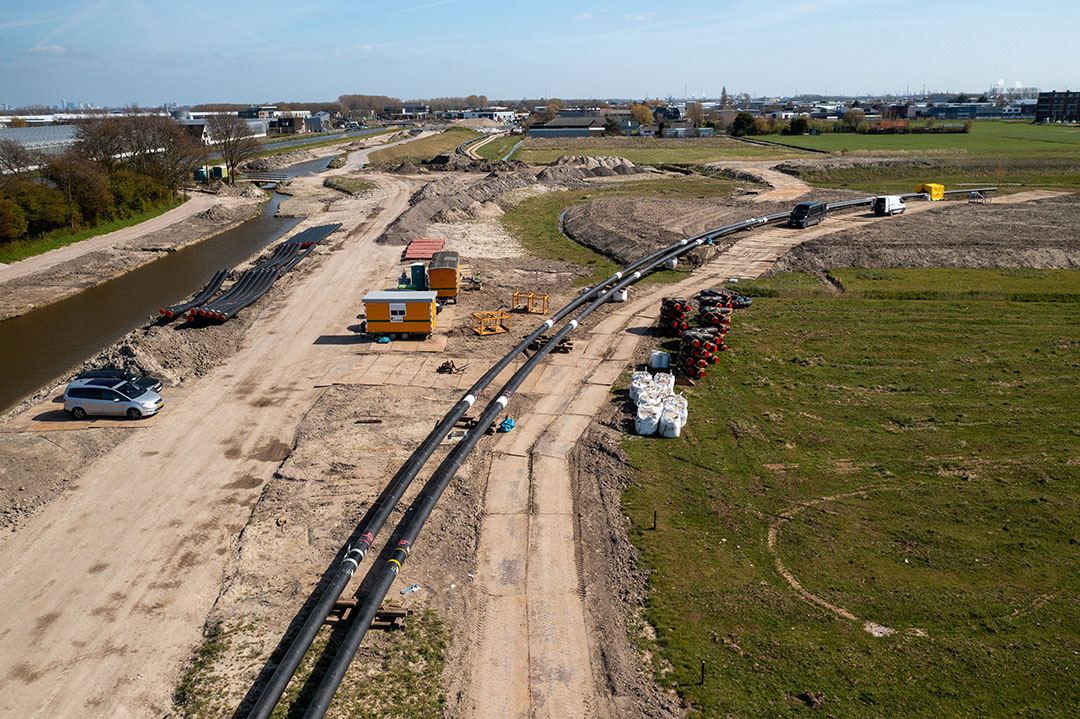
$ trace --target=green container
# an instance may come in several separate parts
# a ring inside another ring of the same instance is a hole
[[[423,262],[415,262],[411,264],[411,278],[413,287],[417,290],[427,290],[426,268]]]

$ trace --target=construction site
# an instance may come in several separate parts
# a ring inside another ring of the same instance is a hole
[[[0,311],[7,322],[28,322],[53,303],[76,301],[108,283],[219,234],[263,222],[244,250],[203,261],[178,295],[168,275],[141,280],[120,300],[135,316],[123,337],[47,359],[55,369],[26,380],[0,420],[0,607],[0,716],[350,717],[566,717],[797,716],[820,705],[837,717],[920,711],[860,695],[865,665],[851,685],[811,672],[787,684],[767,674],[790,645],[761,645],[738,617],[739,604],[758,604],[782,619],[758,621],[756,638],[791,627],[803,642],[891,642],[894,655],[939,640],[936,628],[887,620],[839,579],[815,585],[811,570],[830,550],[809,549],[817,525],[795,528],[824,498],[856,502],[909,476],[887,460],[827,465],[836,487],[797,477],[820,460],[780,457],[821,443],[830,414],[885,391],[918,393],[933,380],[864,377],[866,385],[786,374],[841,362],[812,343],[844,317],[818,323],[808,302],[878,301],[873,317],[897,317],[919,297],[881,294],[911,271],[1011,271],[1001,286],[966,291],[949,278],[922,299],[973,303],[988,294],[1021,324],[1048,301],[1064,326],[1045,343],[1032,338],[1024,362],[1077,362],[1076,289],[1030,289],[1030,301],[998,295],[1080,268],[1080,199],[1058,189],[936,184],[932,173],[901,193],[896,216],[873,212],[874,193],[810,185],[779,160],[724,161],[683,170],[639,165],[617,156],[563,156],[546,166],[482,158],[476,151],[493,134],[417,163],[373,164],[372,152],[434,136],[429,129],[318,150],[249,169],[260,179],[206,190],[152,222],[0,268]],[[81,371],[109,365],[163,380],[164,409],[152,416],[75,419],[64,408],[64,387]],[[1047,449],[1039,501],[1075,511],[1076,439]],[[1000,612],[1061,628],[1077,615],[1066,584],[1049,584]],[[935,477],[971,489],[996,475],[964,458],[980,440],[965,435],[952,442]],[[797,348],[755,352],[779,307],[804,323],[783,336]],[[766,443],[772,458],[720,470],[721,444]],[[703,494],[649,494],[676,466],[703,478]],[[993,392],[1022,381],[1006,365],[972,355],[936,375],[994,364]],[[681,576],[703,560],[754,547],[723,575]],[[934,421],[898,410],[893,434],[954,418],[937,406]],[[946,335],[1000,334],[959,310]],[[1075,671],[1076,626],[1060,635],[1059,672]],[[795,206],[820,203],[823,221],[803,230],[791,225]],[[888,334],[880,342],[910,367],[922,353]],[[869,363],[879,340],[858,336],[850,366]],[[778,439],[768,432],[802,413],[818,420]],[[663,545],[703,552],[676,571]],[[1074,687],[1042,705],[1050,717],[1077,698]],[[718,498],[719,486],[736,482],[752,488],[749,498]],[[953,310],[936,309],[895,322],[895,332]],[[805,567],[779,549],[780,536],[815,560]],[[1021,707],[1002,703],[949,705],[953,713]],[[1053,386],[1076,399],[1075,375],[1063,370]],[[810,383],[818,409],[799,408],[796,397]],[[728,580],[745,582],[746,594],[718,596]],[[695,597],[689,608],[668,602],[663,592]],[[753,393],[788,391],[775,406]],[[752,503],[783,494],[775,510]],[[694,524],[698,509],[719,524]],[[68,322],[83,312],[53,308]],[[800,166],[831,161],[807,155]]]

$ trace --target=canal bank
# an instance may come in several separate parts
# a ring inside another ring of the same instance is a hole
[[[50,271],[55,275],[70,271],[67,287],[56,287],[54,299],[0,323],[0,412],[6,412],[43,387],[146,322],[160,307],[172,304],[198,291],[218,269],[235,267],[299,224],[303,219],[277,217],[277,209],[286,196],[274,192],[268,201],[266,193],[254,187],[258,199],[249,199],[238,211],[236,204],[212,207],[183,232],[218,217],[225,226],[210,234],[176,237],[177,227],[166,228],[173,244],[167,247],[155,243],[164,238],[141,238],[142,247],[91,253]],[[324,170],[329,158],[323,157],[286,168],[285,174],[294,177]],[[28,285],[40,296],[51,289],[45,278],[30,275],[17,281]],[[113,251],[127,255],[119,270],[107,268]]]

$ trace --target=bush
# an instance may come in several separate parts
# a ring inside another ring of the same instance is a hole
[[[801,135],[809,133],[811,128],[810,123],[807,118],[799,116],[793,119],[790,123],[785,134],[796,135]]]
[[[0,239],[7,240],[19,238],[25,234],[28,226],[25,214],[20,206],[13,201],[5,198],[0,198]]]
[[[740,112],[733,120],[731,126],[731,134],[734,136],[744,136],[750,134],[759,134],[754,132],[756,119],[762,118],[756,118],[748,112]]]

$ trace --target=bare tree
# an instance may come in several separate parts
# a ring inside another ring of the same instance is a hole
[[[244,119],[230,115],[214,115],[207,118],[207,128],[212,144],[219,151],[226,166],[230,184],[234,184],[234,175],[235,169],[240,163],[258,153],[261,145],[254,139],[252,128]]]
[[[37,160],[32,153],[21,144],[11,139],[0,140],[0,183],[22,180],[29,172],[31,167],[37,164]]]
[[[117,159],[128,152],[125,135],[129,124],[128,119],[100,118],[79,121],[76,131],[76,151],[84,157],[98,163],[107,174],[111,173]]]
[[[692,102],[687,105],[687,114],[689,118],[693,123],[695,127],[700,127],[704,122],[704,110],[702,104],[699,102]]]
[[[723,86],[721,94],[720,103],[721,109],[726,109],[730,107],[731,102],[725,86]]]
[[[850,130],[855,131],[859,124],[865,121],[865,114],[862,110],[853,108],[848,110],[843,114],[842,119],[843,122]]]

